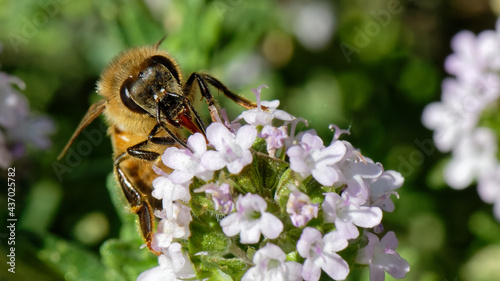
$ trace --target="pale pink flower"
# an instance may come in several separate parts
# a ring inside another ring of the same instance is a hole
[[[195,133],[188,138],[187,143],[189,149],[173,147],[167,148],[162,156],[162,160],[165,165],[173,169],[173,170],[168,177],[171,181],[177,184],[183,184],[191,180],[195,176],[205,181],[207,181],[212,178],[214,172],[208,170],[200,164],[200,159],[207,150],[206,140],[201,133]]]
[[[323,236],[321,234],[316,228],[306,227],[303,231],[301,236],[297,244],[297,251],[305,259],[302,270],[302,277],[307,281],[318,281],[321,275],[321,269],[332,278],[336,280],[344,280],[347,276],[349,272],[349,266],[346,261],[335,252],[345,249],[348,245],[347,239],[341,235],[338,231],[333,231]]]
[[[244,167],[252,162],[252,156],[250,149],[254,142],[257,136],[257,131],[254,127],[247,125],[239,128],[235,135],[228,130],[222,123],[213,123],[207,128],[206,135],[209,143],[215,147],[216,151],[210,150],[204,153],[201,158],[201,164],[208,170],[216,171],[226,167],[231,174],[238,174]]]
[[[254,254],[253,263],[256,265],[247,271],[241,280],[244,281],[301,281],[302,279],[301,273],[302,265],[296,262],[286,261],[286,255],[281,248],[271,243],[269,243],[260,249]]]
[[[366,232],[365,234],[368,238],[368,244],[366,247],[359,250],[356,260],[357,263],[369,265],[370,269],[370,281],[381,281],[385,280],[385,275],[384,271],[388,273],[393,277],[399,279],[404,278],[410,269],[408,262],[399,256],[399,255],[395,250],[397,247],[398,241],[393,231],[389,231],[379,242],[379,238],[374,233]]]
[[[326,222],[334,223],[339,232],[349,239],[353,239],[359,237],[359,232],[356,226],[367,228],[371,228],[377,226],[382,221],[382,212],[380,208],[376,207],[361,206],[365,203],[362,199],[355,197],[349,197],[345,192],[341,196],[336,193],[326,193],[324,202],[323,203],[324,217]]]
[[[312,174],[313,178],[323,185],[330,186],[334,184],[339,178],[339,172],[334,165],[335,164],[342,160],[346,152],[346,147],[342,141],[335,141],[329,147],[324,147],[323,142],[320,137],[307,133],[302,136],[300,145],[293,146],[288,149],[287,153],[290,159],[290,168],[294,171],[299,173],[302,177],[306,177]]]
[[[290,216],[292,223],[295,227],[301,227],[306,225],[312,218],[316,218],[318,214],[318,204],[312,204],[310,199],[308,195],[301,192],[295,189],[289,196],[287,203],[287,207],[286,211]]]
[[[221,220],[220,224],[225,234],[230,237],[240,234],[240,242],[244,244],[253,244],[258,242],[262,233],[266,238],[273,239],[277,238],[283,229],[283,223],[276,217],[270,213],[266,212],[267,204],[263,198],[255,194],[248,193],[244,196],[240,195],[236,204],[236,212],[228,215],[228,216]]]

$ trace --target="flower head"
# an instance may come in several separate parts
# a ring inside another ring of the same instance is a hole
[[[251,124],[238,127],[229,124],[227,116],[223,116],[224,124],[218,119],[206,129],[206,139],[200,134],[191,135],[187,142],[188,149],[168,148],[162,156],[163,164],[173,171],[162,171],[160,166],[152,165],[159,177],[153,181],[153,196],[162,200],[163,209],[154,211],[160,222],[151,244],[152,251],[161,252],[159,266],[141,274],[139,280],[178,279],[191,279],[224,274],[234,279],[251,280],[319,280],[323,271],[335,280],[344,280],[350,272],[350,266],[346,261],[365,239],[357,239],[361,229],[372,228],[376,231],[382,231],[382,209],[392,211],[394,206],[390,197],[403,182],[401,175],[394,171],[384,171],[383,166],[364,156],[350,143],[338,138],[349,131],[331,125],[335,130],[332,142],[326,147],[313,129],[296,133],[297,124],[305,120],[277,110],[278,102],[260,102],[260,88],[255,91],[257,98],[257,107],[241,114],[239,118]],[[189,258],[193,256],[194,266],[199,274],[194,275]],[[317,217],[321,206],[325,224]],[[180,273],[179,268],[187,264],[187,274]],[[335,230],[323,235],[320,231],[327,231],[334,227],[330,223],[335,223]],[[179,243],[186,246],[186,253],[181,253]],[[282,119],[282,124],[275,126],[276,119]],[[372,263],[383,267],[382,263],[377,263],[370,259]],[[343,252],[350,242],[352,247]],[[264,139],[268,147],[262,146]],[[251,163],[250,168],[242,170]],[[222,269],[218,261],[224,264]]]
[[[448,56],[445,62],[445,70],[454,77],[446,78],[442,83],[441,101],[432,103],[426,106],[422,115],[422,123],[430,129],[434,130],[434,143],[439,150],[445,152],[451,152],[451,157],[446,166],[443,173],[445,182],[454,189],[463,189],[477,181],[479,194],[486,202],[495,204],[494,211],[500,221],[500,206],[490,197],[484,195],[492,192],[482,187],[492,186],[492,174],[500,162],[497,158],[498,143],[494,121],[498,116],[498,101],[500,97],[500,18],[496,21],[496,30],[489,30],[483,31],[476,35],[469,31],[461,31],[452,38],[451,45],[453,53]]]
[[[52,120],[44,116],[35,116],[30,111],[28,101],[25,96],[16,89],[16,87],[22,90],[26,87],[24,82],[16,77],[0,72],[0,128],[4,133],[0,138],[0,159],[0,167],[4,168],[8,167],[13,159],[21,157],[25,155],[26,145],[30,145],[38,149],[49,149],[51,142],[48,136],[55,130],[55,126]]]

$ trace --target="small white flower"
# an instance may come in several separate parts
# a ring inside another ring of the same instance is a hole
[[[168,177],[173,182],[177,184],[182,184],[188,182],[195,176],[205,181],[211,179],[213,175],[213,171],[209,171],[200,164],[200,158],[207,150],[206,141],[202,134],[198,133],[195,133],[188,138],[187,144],[190,149],[180,149],[176,147],[171,147],[167,148],[162,156],[162,160],[165,165],[173,169],[173,170]]]
[[[442,152],[446,152],[452,150],[456,146],[462,135],[475,127],[478,121],[478,115],[480,111],[484,106],[482,99],[475,94],[477,90],[474,86],[463,81],[452,78],[447,78],[442,83],[442,101],[431,103],[426,106],[422,114],[422,122],[426,127],[435,131],[433,138],[437,148]]]
[[[256,96],[256,101],[257,107],[253,109],[247,110],[241,113],[233,122],[240,121],[238,120],[244,119],[246,123],[255,126],[261,125],[263,126],[267,125],[271,125],[273,119],[275,118],[286,121],[290,121],[296,118],[284,111],[276,109],[280,104],[279,100],[269,101],[261,101],[260,96],[260,92],[263,87],[268,88],[268,85],[261,85],[256,89],[252,89],[252,90]],[[262,106],[266,107],[266,110],[262,109]]]
[[[208,141],[215,147],[216,151],[211,150],[204,153],[201,158],[201,164],[208,170],[219,170],[225,167],[233,174],[238,174],[244,167],[252,162],[252,155],[249,149],[251,148],[257,136],[257,131],[254,127],[247,125],[240,128],[234,136],[222,123],[212,123],[207,129],[206,134]]]
[[[260,135],[261,137],[265,138],[267,145],[267,151],[270,156],[274,156],[277,149],[278,149],[284,146],[285,141],[288,137],[287,131],[287,127],[286,126],[282,126],[277,128],[269,125],[267,125],[262,128]]]
[[[303,265],[302,272],[302,277],[307,281],[318,281],[321,275],[321,269],[332,278],[336,280],[344,280],[347,276],[349,272],[349,266],[346,261],[335,252],[342,250],[348,246],[347,239],[338,232],[334,231],[327,234],[323,237],[317,229],[309,227],[306,227],[303,231],[301,236],[297,244],[297,250],[300,255],[306,259]]]
[[[346,147],[347,151],[344,159],[337,164],[340,171],[339,175],[339,179],[334,186],[339,187],[343,185],[347,187],[344,192],[354,198],[355,197],[368,201],[370,193],[368,182],[372,179],[379,177],[382,173],[383,169],[380,163],[375,163],[370,159],[361,155],[359,151],[352,146],[352,144],[346,141],[342,141]]]
[[[493,169],[487,173],[483,174],[479,180],[477,186],[478,192],[482,200],[485,202],[494,204],[493,208],[493,212],[497,220],[500,221],[500,164],[496,164],[498,165]]]
[[[500,60],[498,57],[498,50],[500,46],[498,31],[487,30],[482,32],[476,36],[471,31],[462,31],[456,34],[453,38],[451,44],[454,53],[447,57],[445,63],[445,67],[449,74],[453,74],[466,81],[476,81],[481,77],[484,72],[491,70],[500,70]],[[499,26],[500,21],[497,21],[497,29]]]
[[[399,255],[395,250],[397,247],[398,241],[393,231],[389,231],[379,242],[379,238],[374,234],[367,232],[365,234],[368,238],[368,244],[366,247],[359,250],[356,262],[362,264],[370,265],[370,281],[381,281],[385,280],[385,271],[395,278],[399,279],[404,278],[410,269],[408,262],[399,256]]]
[[[454,156],[446,166],[444,176],[447,183],[453,188],[458,189],[462,189],[471,184],[473,180],[490,171],[494,168],[497,162],[496,155],[498,142],[494,133],[491,129],[485,128],[477,128],[472,133],[472,135],[464,135],[454,152]]]
[[[176,220],[176,214],[175,201],[180,200],[180,201],[189,202],[190,198],[189,188],[187,186],[174,184],[168,178],[160,176],[153,180],[153,185],[154,189],[151,194],[154,197],[162,200],[162,206],[165,213],[165,218],[172,220]]]
[[[164,253],[158,257],[159,266],[153,268],[146,271],[142,273],[138,276],[137,281],[155,281],[174,280],[179,281],[188,279],[193,278],[196,276],[193,266],[190,261],[188,257],[182,252],[182,246],[178,243],[172,243]]]
[[[325,221],[334,223],[339,232],[349,239],[353,239],[359,237],[359,232],[356,226],[359,226],[365,228],[371,228],[380,224],[382,217],[382,212],[380,208],[376,207],[361,206],[365,202],[359,198],[355,197],[350,198],[345,192],[341,196],[336,193],[326,193],[323,205],[324,215]]]
[[[286,211],[290,216],[292,223],[295,227],[301,227],[306,225],[312,218],[316,218],[318,214],[318,204],[312,204],[310,198],[305,194],[295,189],[290,195],[286,205],[287,207]]]
[[[162,249],[165,249],[170,246],[174,239],[185,239],[189,238],[190,234],[189,225],[192,220],[191,213],[191,209],[183,204],[177,203],[172,203],[171,212],[170,218],[167,214],[166,210],[158,211],[155,212],[155,216],[161,219],[158,225],[157,230],[153,235],[152,247],[157,251],[162,251]]]
[[[211,195],[215,206],[215,210],[222,212],[220,213],[228,214],[232,211],[234,206],[229,184],[225,183],[219,186],[214,183],[209,183],[193,191],[196,192],[204,192]]]
[[[241,280],[244,281],[298,281],[302,280],[301,271],[302,265],[296,262],[286,261],[286,256],[282,249],[271,243],[269,243],[260,249],[254,254],[253,263],[256,265],[247,271]]]
[[[404,183],[404,179],[400,173],[392,170],[387,170],[389,171],[384,171],[380,177],[370,180],[370,205],[379,207],[383,210],[389,212],[393,212],[395,207],[390,197],[394,194],[399,197],[398,193],[395,190],[401,187]]]
[[[236,204],[237,212],[229,215],[222,220],[221,220],[220,224],[225,234],[230,237],[240,234],[240,242],[244,244],[253,244],[258,242],[262,233],[266,238],[273,239],[277,238],[283,229],[283,224],[280,220],[270,213],[266,212],[267,204],[263,198],[258,195],[249,193],[244,196],[240,195]]]
[[[321,139],[317,136],[307,133],[302,136],[300,145],[293,146],[288,149],[287,153],[290,159],[290,168],[294,171],[299,173],[302,177],[306,177],[312,174],[313,178],[317,180],[321,184],[327,186],[333,185],[339,178],[339,173],[333,165],[342,160],[346,152],[346,147],[342,141],[335,141],[329,146],[325,148]]]

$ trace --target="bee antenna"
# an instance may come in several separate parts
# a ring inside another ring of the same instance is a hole
[[[158,49],[159,45],[164,41],[167,36],[168,35],[165,35],[154,45],[155,49]]]

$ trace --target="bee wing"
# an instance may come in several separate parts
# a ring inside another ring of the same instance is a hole
[[[60,160],[67,152],[69,148],[80,133],[85,128],[92,122],[101,114],[102,114],[106,107],[106,101],[107,100],[103,99],[91,105],[87,112],[83,118],[67,144],[61,152],[57,158],[57,160]]]

